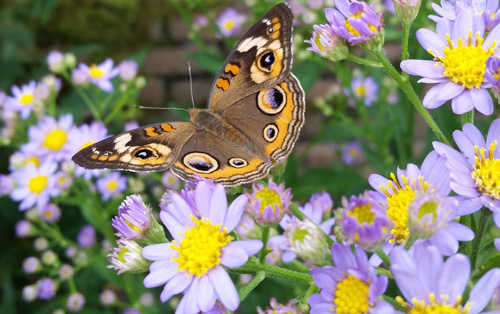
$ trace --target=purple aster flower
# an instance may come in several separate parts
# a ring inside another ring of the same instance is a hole
[[[485,76],[489,83],[489,84],[493,85],[492,92],[496,93],[500,93],[500,58],[498,57],[492,56],[494,57],[489,57],[487,61],[486,62],[486,69]]]
[[[381,30],[384,25],[383,14],[377,14],[371,6],[365,2],[362,2],[354,0],[334,0],[335,8],[327,8],[325,11],[325,15],[333,30],[336,34],[346,39],[351,45],[368,43],[376,38],[380,33],[383,37]]]
[[[41,264],[39,259],[35,257],[27,257],[23,262],[22,269],[23,267],[23,272],[27,274],[31,274],[36,272],[41,269]]]
[[[274,225],[280,222],[284,215],[284,214],[288,212],[292,197],[291,195],[290,188],[285,189],[284,183],[279,184],[279,185],[273,182],[272,178],[269,178],[267,187],[260,183],[254,182],[252,193],[245,192],[249,200],[247,211],[254,216],[258,223],[261,224]]]
[[[100,178],[96,181],[97,189],[100,194],[103,201],[107,201],[113,197],[117,196],[124,192],[127,188],[127,177],[123,176],[118,171],[114,171]]]
[[[61,280],[68,280],[72,278],[74,273],[74,270],[72,266],[68,264],[63,264],[59,269],[58,273]]]
[[[124,238],[118,238],[117,241],[118,247],[112,248],[110,253],[107,256],[110,263],[111,264],[106,267],[114,269],[120,274],[127,272],[142,273],[147,271],[151,263],[145,259],[142,255],[143,248],[134,241],[131,241]]]
[[[50,52],[47,56],[47,63],[50,70],[51,71],[55,73],[61,73],[65,68],[64,59],[64,55],[60,52],[55,50]]]
[[[25,220],[19,220],[15,225],[15,233],[17,237],[26,237],[32,233],[33,229],[32,225],[29,221]]]
[[[67,303],[67,307],[70,312],[76,312],[80,311],[83,307],[85,303],[85,297],[81,294],[77,292],[76,293],[72,293],[68,298]]]
[[[112,225],[118,232],[121,237],[130,240],[134,240],[147,237],[147,233],[152,226],[154,218],[152,215],[152,209],[144,203],[141,196],[137,194],[126,197],[119,207],[118,210],[118,216],[112,217]]]
[[[499,4],[497,0],[489,0],[473,1],[469,0],[461,1],[446,1],[442,0],[440,5],[433,3],[432,6],[435,11],[439,16],[429,15],[430,19],[437,22],[442,19],[446,19],[452,21],[456,21],[457,17],[457,12],[462,9],[471,9],[475,14],[483,17],[486,27],[486,31],[491,31],[494,27],[500,23],[499,8]]]
[[[138,63],[132,60],[125,60],[120,63],[118,67],[119,71],[119,74],[122,80],[126,81],[130,81],[136,77],[138,69]]]
[[[72,72],[72,80],[75,85],[82,85],[88,82],[89,80],[88,74],[86,73],[84,68],[78,67],[76,68],[74,68]]]
[[[387,239],[391,228],[391,224],[387,214],[386,209],[381,207],[375,196],[373,191],[368,191],[358,196],[352,196],[348,199],[345,197],[342,198],[342,208],[338,209],[336,215],[340,236],[347,244],[356,244],[365,249],[371,251],[381,246]]]
[[[312,39],[303,41],[311,45],[306,50],[312,51],[318,54],[323,57],[325,57],[334,62],[340,61],[345,59],[349,52],[348,48],[344,41],[341,37],[337,36],[329,24],[324,25],[313,25],[314,31],[311,31]]]
[[[110,80],[114,77],[119,74],[119,68],[113,68],[113,59],[109,58],[99,65],[93,64],[90,67],[85,64],[79,64],[78,68],[81,72],[85,74],[89,82],[97,86],[102,90],[109,93],[113,91],[113,86]]]
[[[48,86],[43,82],[38,82],[36,85],[34,94],[35,98],[41,101],[43,101],[47,100],[50,95],[50,90]]]
[[[426,108],[433,109],[439,107],[450,99],[453,112],[457,114],[462,114],[476,109],[483,114],[488,115],[493,114],[493,102],[487,90],[490,86],[485,77],[486,62],[489,57],[499,55],[498,48],[500,41],[500,26],[495,27],[484,39],[485,29],[484,19],[477,19],[471,9],[463,9],[458,11],[455,22],[451,22],[446,19],[442,19],[437,22],[437,33],[423,28],[417,31],[417,38],[423,48],[433,56],[435,60],[406,60],[401,63],[401,68],[409,74],[423,77],[418,82],[429,83],[437,83],[428,91],[423,100],[423,104]]]
[[[270,251],[266,256],[266,260],[268,264],[272,265],[276,265],[282,261],[286,263],[290,262],[298,256],[295,253],[291,251],[288,244],[288,240],[285,236],[281,235],[270,237],[267,243],[266,249]]]
[[[342,159],[347,165],[351,165],[360,159],[362,155],[362,151],[361,147],[357,142],[353,141],[354,142],[349,142],[344,145],[342,153]]]
[[[18,112],[19,112],[21,119],[25,120],[28,118],[34,106],[40,102],[35,96],[36,81],[31,81],[27,85],[23,85],[19,88],[18,86],[13,85],[11,88],[12,96],[7,97],[4,104],[5,108]]]
[[[137,121],[133,120],[134,121],[126,121],[124,124],[124,131],[129,131],[140,127],[139,123]]]
[[[228,8],[222,12],[217,18],[216,23],[219,29],[219,33],[224,37],[228,37],[236,35],[240,33],[242,24],[246,21],[246,16],[237,12],[234,8]]]
[[[428,190],[446,197],[450,192],[449,182],[450,178],[449,172],[445,165],[445,159],[433,151],[427,155],[420,169],[415,164],[408,164],[406,170],[402,170],[398,168],[397,175],[391,173],[391,180],[383,177],[377,174],[370,175],[369,180],[370,185],[379,193],[373,194],[383,206],[387,208],[387,214],[393,226],[390,232],[391,236],[388,242],[399,244],[405,243],[411,235],[408,226],[408,217],[409,205],[414,199],[417,191],[424,192]]]
[[[456,144],[460,150],[460,152],[440,142],[434,142],[433,146],[438,153],[446,158],[446,166],[450,172],[451,178],[450,187],[458,194],[459,208],[459,215],[465,215],[475,212],[484,206],[490,209],[493,213],[495,219],[500,219],[500,185],[497,184],[500,180],[500,172],[498,171],[500,163],[500,151],[497,147],[500,137],[500,119],[497,119],[492,122],[485,140],[480,131],[473,125],[469,123],[465,124],[462,131],[458,130],[454,131],[453,136]]]
[[[43,209],[45,205],[49,203],[49,196],[57,196],[59,192],[55,185],[54,174],[57,168],[57,164],[50,162],[44,162],[38,168],[31,163],[25,167],[11,174],[18,185],[11,193],[11,198],[15,201],[20,201],[19,210],[25,210],[37,205],[38,209]]]
[[[61,211],[59,207],[55,204],[51,203],[49,203],[43,207],[40,211],[40,215],[43,221],[51,223],[58,221],[61,215]]]
[[[461,301],[470,278],[471,268],[470,262],[467,256],[460,254],[455,254],[444,261],[437,248],[431,246],[427,247],[417,246],[412,255],[401,247],[395,248],[390,255],[391,261],[390,269],[394,277],[395,281],[405,300],[398,300],[409,312],[425,313],[429,312],[444,313],[457,313],[478,314],[487,306],[493,295],[494,291],[500,280],[500,269],[496,268],[489,271],[476,283],[470,292],[467,301],[463,306]]]
[[[200,28],[202,28],[208,25],[208,18],[206,15],[202,14],[197,14],[194,19],[194,26],[199,29]]]
[[[106,289],[104,290],[103,290],[99,296],[100,301],[104,306],[108,306],[113,304],[116,300],[116,295],[112,290]]]
[[[421,0],[393,0],[393,13],[398,17],[406,24],[410,24],[416,17],[418,13],[421,4]]]
[[[150,306],[155,302],[153,294],[148,292],[149,293],[144,293],[141,295],[139,300],[141,305],[146,306]]]
[[[37,290],[38,298],[42,300],[47,300],[53,298],[55,295],[58,287],[54,280],[50,278],[44,278],[46,279],[41,279],[37,284]]]
[[[38,156],[47,159],[45,160],[56,161],[69,160],[73,154],[70,146],[69,145],[69,137],[74,127],[73,122],[73,118],[71,114],[64,115],[61,115],[58,121],[53,117],[47,116],[36,125],[29,128],[28,133],[30,140],[26,145],[26,149],[29,151],[36,151]]]
[[[160,218],[174,239],[173,243],[163,243],[146,246],[143,250],[143,256],[154,261],[151,266],[149,275],[144,279],[144,285],[149,288],[165,285],[160,297],[162,302],[169,300],[174,294],[185,292],[175,313],[198,313],[202,311],[207,311],[213,308],[217,299],[230,311],[234,311],[239,305],[239,298],[235,287],[226,271],[222,266],[231,267],[239,267],[245,264],[249,256],[253,255],[261,249],[263,243],[259,240],[234,241],[229,234],[238,224],[248,201],[247,195],[239,195],[228,208],[225,190],[222,185],[210,183],[206,181],[200,181],[194,190],[195,210],[178,194],[172,194],[170,203],[160,213]]]
[[[331,255],[335,266],[318,267],[311,269],[311,274],[316,284],[322,292],[313,294],[309,297],[308,302],[311,307],[311,314],[328,313],[332,312],[339,313],[382,314],[389,314],[394,313],[393,307],[381,298],[387,287],[388,279],[385,275],[377,275],[375,268],[369,265],[366,253],[359,247],[355,247],[354,254],[351,247],[343,244],[333,243],[331,251]]]
[[[138,310],[140,309],[132,308],[125,308],[123,312],[123,314],[140,314],[142,313]]]
[[[235,227],[236,232],[241,239],[253,239],[260,238],[261,236],[260,229],[258,225],[250,214],[246,213],[244,213],[241,218],[239,224]]]
[[[0,174],[0,196],[10,194],[13,189],[14,189],[15,185],[14,179],[13,179],[11,175]]]
[[[383,3],[385,10],[391,14],[394,15],[395,13],[394,1],[392,0],[384,0]],[[403,1],[405,0],[401,0]]]
[[[95,228],[91,225],[86,225],[81,228],[81,229],[77,236],[77,241],[80,246],[86,248],[92,247],[95,244],[96,240]]]
[[[162,183],[163,185],[167,190],[178,191],[181,185],[180,179],[173,172],[169,170],[168,170],[166,171],[165,171],[162,177]]]
[[[23,287],[22,292],[23,299],[28,302],[34,301],[37,297],[37,287],[34,283],[33,285],[30,285]]]
[[[64,191],[69,189],[72,186],[73,182],[73,177],[66,172],[62,171],[60,171],[55,174],[55,181],[56,186],[60,191]]]
[[[371,106],[373,102],[377,99],[378,94],[378,85],[373,78],[369,76],[365,78],[359,76],[353,78],[351,82],[352,93],[348,88],[344,88],[344,94],[349,97],[351,96],[356,100],[363,100],[366,106]],[[354,107],[354,102],[349,98],[349,104]]]
[[[269,307],[264,310],[263,310],[259,307],[257,307],[257,313],[260,314],[281,314],[279,313],[288,314],[303,314],[304,312],[298,310],[297,307],[297,301],[295,300],[291,300],[285,305],[279,304],[276,298],[275,299],[274,297],[270,299],[270,309]]]

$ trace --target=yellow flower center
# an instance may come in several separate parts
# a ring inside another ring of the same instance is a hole
[[[235,27],[235,23],[232,21],[226,21],[228,22],[224,23],[224,28],[227,30],[231,30]]]
[[[185,236],[182,240],[179,246],[170,245],[171,248],[179,252],[171,260],[178,262],[180,270],[187,271],[189,275],[195,275],[200,277],[207,273],[210,269],[220,264],[221,249],[227,245],[233,239],[227,233],[225,227],[221,232],[220,225],[212,225],[209,220],[200,220],[190,217],[196,225],[185,232]]]
[[[311,234],[306,229],[302,229],[298,228],[294,233],[292,239],[293,237],[293,243],[299,242],[303,242],[306,237],[307,236]]]
[[[34,156],[29,156],[31,157],[27,158],[24,164],[26,166],[31,163],[33,163],[38,169],[40,162],[40,161],[38,157]]]
[[[43,214],[45,218],[46,220],[47,218],[47,220],[52,218],[53,217],[53,213],[50,211],[45,211]]]
[[[491,143],[488,153],[488,156],[485,156],[486,147],[479,150],[477,146],[475,146],[475,158],[474,169],[470,174],[475,181],[479,191],[483,194],[489,195],[492,199],[500,200],[500,159],[494,159],[494,154],[497,144],[497,139]]]
[[[23,105],[30,105],[34,100],[34,95],[32,94],[25,94],[20,97],[19,102]]]
[[[446,296],[440,296],[446,301],[437,302],[435,299],[435,294],[429,294],[430,304],[428,304],[424,301],[418,300],[414,298],[412,301],[413,305],[411,306],[404,301],[400,296],[396,297],[397,302],[401,304],[405,308],[409,311],[406,313],[411,314],[464,314],[468,313],[470,308],[471,304],[464,307],[460,304],[463,296],[459,296],[455,304],[447,304]]]
[[[408,227],[408,206],[414,198],[417,190],[424,192],[429,188],[429,185],[422,176],[419,176],[418,183],[414,179],[412,182],[408,182],[408,178],[404,176],[401,177],[404,186],[400,185],[395,175],[391,172],[391,179],[393,180],[388,182],[387,187],[379,186],[379,187],[387,197],[388,207],[387,212],[387,216],[391,219],[395,226],[391,229],[391,234],[393,237],[389,242],[396,242],[400,244],[405,243],[411,234]]]
[[[143,234],[143,231],[138,227],[133,224],[127,220],[124,219],[125,223],[136,232],[142,234]]]
[[[365,87],[361,85],[362,86],[357,87],[355,90],[355,92],[358,97],[361,97],[365,96],[366,92],[366,88]]]
[[[115,181],[110,181],[107,185],[108,189],[111,190],[115,190],[117,187],[117,182]]]
[[[48,180],[48,177],[46,176],[38,175],[38,176],[31,178],[28,185],[29,190],[33,193],[38,194],[39,194],[44,190]]]
[[[46,137],[44,141],[44,146],[48,149],[55,151],[60,150],[62,147],[66,142],[67,138],[67,134],[65,131],[58,129],[51,131]]]
[[[97,65],[93,64],[92,63],[89,70],[90,74],[92,77],[97,79],[101,77],[104,73]]]
[[[347,29],[349,33],[353,34],[355,36],[361,36],[361,35],[350,23],[350,18],[347,18],[346,23],[345,21],[344,25]],[[364,12],[360,10],[355,14],[349,14],[354,18],[361,18],[361,14]],[[377,32],[377,27],[373,26],[375,25],[367,24],[371,31],[375,33]]]
[[[274,207],[275,203],[281,211],[282,207],[282,204],[280,196],[276,191],[272,190],[271,190],[267,187],[265,187],[265,188],[258,191],[256,193],[255,199],[261,199],[260,206],[260,214],[262,215],[264,210],[267,206],[271,205],[272,209],[273,209],[273,213],[276,214],[274,211],[275,209],[275,205]]]
[[[360,206],[357,206],[353,208],[348,212],[347,211],[347,216],[352,216],[356,218],[360,224],[364,224],[365,223],[369,224],[374,222],[375,218],[375,214],[371,212],[371,210],[372,204],[368,203],[370,204],[364,204]]]
[[[332,312],[345,314],[343,313],[361,314],[368,313],[370,308],[369,299],[369,284],[364,281],[357,278],[350,274],[346,278],[338,282],[336,288],[335,295],[332,302],[337,306]]]
[[[458,38],[458,47],[454,47],[449,34],[446,35],[449,47],[446,47],[443,51],[444,53],[444,57],[437,57],[431,50],[427,51],[434,56],[437,61],[444,67],[444,75],[451,79],[452,81],[469,89],[474,88],[479,89],[483,81],[487,59],[495,53],[496,40],[490,46],[486,51],[482,46],[484,39],[480,37],[479,31],[476,35],[475,45],[472,44],[472,30],[470,30],[467,44],[465,46],[462,38]]]

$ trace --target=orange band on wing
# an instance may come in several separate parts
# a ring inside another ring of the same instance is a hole
[[[229,73],[230,72],[234,75],[235,75],[239,72],[240,68],[239,66],[232,64],[228,63],[225,68],[224,71],[225,73]]]
[[[175,130],[172,126],[171,124],[161,124],[160,126],[163,131],[167,132],[171,132]]]
[[[146,133],[146,136],[150,137],[154,137],[159,135],[159,134],[155,132],[155,128],[153,127],[149,127],[144,129]]]
[[[229,81],[223,78],[219,78],[217,81],[217,87],[218,87],[225,91],[226,90],[228,89],[230,84],[229,85]]]
[[[265,147],[265,152],[267,156],[270,156],[272,152],[282,147],[286,136],[288,132],[288,127],[293,119],[293,112],[295,105],[293,102],[293,93],[289,90],[288,86],[284,81],[278,85],[282,88],[286,95],[286,102],[285,106],[277,117],[274,121],[278,129],[278,135],[274,141]]]

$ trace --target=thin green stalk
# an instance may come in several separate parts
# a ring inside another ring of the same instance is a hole
[[[463,114],[462,115],[462,125],[466,125],[464,124],[469,123],[473,124],[474,122],[474,109],[470,111]]]
[[[404,307],[393,298],[385,295],[382,295],[382,299],[387,302],[391,304],[394,308],[398,310],[406,313],[408,311]]]
[[[313,281],[312,276],[306,273],[302,273],[295,271],[267,264],[260,264],[256,258],[250,258],[244,266],[238,268],[234,268],[228,269],[228,271],[243,274],[251,274],[261,272],[265,273],[265,277],[272,277],[286,279],[290,281],[298,282],[306,285],[310,285]]]
[[[401,56],[402,60],[407,60],[409,57],[408,48],[410,29],[410,24],[403,23],[402,36],[402,54]],[[403,73],[403,76],[408,75],[405,73]]]
[[[319,292],[319,288],[314,284],[312,284],[305,293],[302,298],[302,299],[298,305],[298,309],[301,311],[308,312],[309,307],[307,303],[308,300],[311,295],[315,293]]]
[[[303,220],[304,217],[308,218],[311,222],[315,223],[314,221],[305,215],[304,214],[304,213],[300,211],[296,205],[292,204],[290,206],[290,210],[293,214],[295,216],[300,220]],[[326,234],[318,225],[317,227],[324,235],[329,247],[331,247],[334,242],[333,241],[328,234]]]
[[[265,279],[265,272],[257,272],[253,279],[239,291],[239,295],[240,301],[243,301],[248,295],[251,292]]]
[[[461,216],[460,219],[460,223],[465,226],[471,229],[472,229],[472,222],[471,215],[467,215],[465,216]],[[471,241],[465,241],[467,242],[463,242],[463,250],[465,250],[465,252],[459,252],[470,256],[472,247]]]
[[[384,70],[390,75],[391,75],[405,93],[414,106],[423,118],[440,141],[450,146],[450,143],[444,134],[431,116],[427,110],[423,105],[419,97],[414,90],[408,80],[404,80],[400,74],[393,66],[387,58],[383,49],[375,50],[375,54],[384,67]]]
[[[270,228],[271,227],[262,225],[261,227],[261,231],[262,237],[263,246],[259,253],[259,263],[263,264],[265,262],[265,258],[268,253],[267,250],[267,244],[269,237]]]
[[[80,86],[73,84],[73,86],[84,102],[92,113],[95,119],[97,120],[101,120],[101,113],[93,102],[83,90]],[[66,71],[60,74],[68,81],[72,83],[73,82],[70,75]]]
[[[358,57],[354,55],[350,54],[349,53],[346,57],[346,61],[347,60],[366,66],[373,68],[379,69],[383,69],[384,68],[382,64],[379,62],[377,62],[373,61]]]
[[[476,263],[477,257],[483,236],[486,229],[487,223],[489,218],[491,214],[491,211],[483,208],[481,211],[480,218],[477,229],[475,233],[475,238],[473,239],[471,253],[470,258],[472,269],[476,269]]]
[[[375,252],[382,260],[384,264],[388,267],[391,265],[390,260],[388,256],[381,248],[377,248],[375,251]]]

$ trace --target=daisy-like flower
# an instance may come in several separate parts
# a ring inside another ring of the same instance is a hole
[[[333,30],[336,34],[344,38],[352,45],[369,43],[379,35],[383,36],[382,29],[384,25],[383,14],[377,14],[371,6],[365,2],[353,0],[334,0],[335,8],[327,8],[325,11],[325,15]]]
[[[246,16],[237,12],[234,8],[228,8],[222,12],[217,18],[216,23],[219,29],[219,33],[224,37],[228,37],[236,35],[240,33],[242,24],[246,21]]]
[[[274,298],[274,297],[270,299],[270,308],[265,308],[267,309],[263,310],[259,307],[257,307],[257,313],[260,314],[281,314],[279,313],[288,314],[303,314],[304,312],[298,310],[297,307],[296,303],[298,303],[294,300],[290,300],[286,305],[279,304],[276,298]]]
[[[46,300],[50,299],[54,297],[58,288],[56,283],[53,279],[49,278],[44,278],[46,279],[41,279],[37,284],[37,290],[38,298],[42,300]]]
[[[48,240],[44,237],[37,237],[33,242],[35,250],[41,252],[42,252],[48,249],[49,248],[49,244]]]
[[[160,218],[174,239],[173,243],[163,243],[146,246],[143,250],[143,256],[154,261],[150,268],[150,272],[144,281],[144,285],[149,288],[165,285],[160,297],[162,303],[168,300],[174,295],[184,291],[184,295],[178,306],[176,313],[194,313],[205,312],[213,308],[217,299],[230,311],[234,311],[239,305],[239,298],[235,287],[226,271],[222,266],[231,267],[239,267],[246,263],[248,257],[258,252],[262,246],[262,242],[258,240],[234,241],[229,234],[237,225],[244,211],[248,199],[246,195],[239,195],[228,208],[225,190],[222,185],[200,181],[194,190],[195,200],[195,210],[178,194],[171,194],[171,202],[160,213]]]
[[[78,67],[76,68],[74,68],[72,72],[72,80],[75,85],[82,85],[88,82],[89,80],[89,78],[84,68]]]
[[[64,59],[64,55],[60,52],[55,50],[48,53],[47,58],[47,64],[50,70],[51,71],[55,73],[61,73],[65,68]]]
[[[19,112],[21,119],[27,119],[34,107],[39,101],[35,96],[36,81],[30,81],[30,83],[23,85],[19,88],[19,87],[15,85],[11,87],[12,96],[8,96],[4,104],[5,108]]]
[[[341,239],[349,244],[356,244],[367,250],[373,250],[382,245],[388,237],[391,226],[386,210],[380,206],[380,204],[373,195],[374,191],[367,191],[359,196],[352,196],[348,199],[345,197],[342,198],[342,208],[338,209],[336,213],[338,233]]]
[[[375,268],[369,265],[366,253],[359,247],[355,247],[354,254],[350,247],[343,244],[333,243],[331,251],[331,255],[335,266],[318,267],[311,269],[311,274],[316,284],[322,292],[313,294],[309,297],[308,302],[311,307],[311,314],[330,313],[387,314],[395,313],[393,307],[381,298],[387,287],[388,279],[385,275],[377,275]]]
[[[138,69],[138,63],[132,60],[125,60],[120,63],[118,67],[119,71],[119,75],[122,80],[126,81],[130,81],[136,77]]]
[[[106,201],[110,199],[115,196],[117,196],[124,192],[127,188],[127,177],[123,176],[118,171],[114,171],[100,178],[96,181],[97,189],[100,194],[103,201]]]
[[[463,131],[457,130],[453,132],[453,137],[460,151],[458,152],[454,149],[440,142],[434,142],[433,146],[438,153],[446,157],[446,166],[449,170],[451,175],[451,187],[459,196],[459,214],[464,215],[472,213],[484,206],[490,209],[493,213],[495,219],[500,221],[500,186],[498,183],[500,180],[500,150],[497,146],[500,139],[500,119],[495,119],[491,125],[485,140],[480,131],[473,125],[468,123],[464,125]]]
[[[270,177],[269,179],[267,187],[260,183],[254,183],[252,193],[245,192],[249,200],[247,211],[255,217],[256,221],[260,224],[275,225],[280,222],[284,215],[288,212],[292,197],[291,195],[290,188],[285,189],[284,183],[278,184],[274,183]]]
[[[366,106],[371,106],[373,102],[377,99],[378,94],[378,85],[373,78],[369,76],[365,78],[359,76],[353,78],[351,82],[352,94],[350,89],[344,87],[344,94],[349,97],[353,97],[355,101],[356,100],[362,100]],[[353,99],[349,99],[349,104],[354,107],[355,105]]]
[[[351,165],[353,164],[361,158],[362,154],[361,146],[356,142],[354,140],[353,142],[349,142],[344,145],[342,153],[342,159],[347,165]]]
[[[394,277],[396,283],[404,298],[398,296],[397,301],[408,310],[408,313],[456,313],[479,314],[487,306],[493,295],[495,289],[500,281],[500,269],[496,268],[489,271],[476,283],[468,295],[468,299],[465,304],[461,305],[468,282],[471,270],[470,262],[467,256],[460,254],[455,254],[444,261],[437,248],[431,246],[427,247],[419,246],[414,250],[413,256],[401,247],[395,248],[390,255],[391,263],[390,269]]]
[[[78,70],[85,74],[89,82],[97,86],[102,90],[109,93],[113,91],[113,86],[110,80],[114,77],[119,74],[119,68],[113,68],[113,59],[109,58],[99,65],[93,64],[89,67],[88,65],[82,63],[78,65]]]
[[[260,238],[261,236],[260,229],[258,225],[250,214],[246,213],[244,213],[241,218],[239,224],[235,227],[236,232],[241,239],[251,239]]]
[[[49,198],[52,196],[57,196],[59,192],[55,185],[54,174],[57,168],[57,164],[50,162],[44,162],[38,167],[31,163],[11,174],[18,186],[11,192],[11,198],[15,201],[20,201],[19,210],[25,210],[37,205],[38,209],[43,209],[45,205],[49,203]]]
[[[500,58],[498,57],[489,57],[486,63],[486,69],[485,76],[489,83],[493,86],[492,88],[492,92],[497,94],[500,93]]]
[[[61,115],[58,121],[53,117],[47,116],[36,125],[29,128],[28,133],[30,140],[26,145],[26,149],[29,151],[36,151],[39,156],[48,160],[55,161],[69,160],[72,155],[71,149],[69,145],[69,135],[72,131],[73,126],[73,118],[71,114]]]
[[[86,225],[81,228],[81,229],[77,236],[77,241],[80,246],[86,248],[92,247],[95,244],[96,240],[95,228],[91,225]]]
[[[337,36],[329,24],[324,25],[313,25],[313,29],[312,33],[311,31],[312,39],[303,41],[311,45],[306,50],[312,51],[323,57],[325,57],[334,62],[340,61],[345,59],[349,52],[349,50],[345,42],[341,37]]]
[[[28,302],[34,301],[37,297],[37,287],[34,283],[33,285],[30,285],[23,287],[22,292],[23,299]]]
[[[15,225],[15,233],[17,237],[26,237],[30,235],[31,235],[34,230],[33,226],[32,225],[29,221],[25,220],[19,220]]]
[[[108,306],[113,304],[116,300],[116,295],[112,290],[106,289],[104,290],[103,290],[99,296],[100,301],[104,306]]]
[[[72,266],[68,264],[65,264],[61,266],[58,272],[59,276],[61,279],[62,280],[68,280],[72,278],[74,273],[74,270]]]
[[[393,1],[392,1],[394,5],[394,11],[395,15],[399,17],[405,24],[408,24],[412,22],[416,17],[418,13],[421,4],[421,0],[395,0]]]
[[[61,215],[61,211],[59,207],[55,204],[51,203],[49,203],[43,207],[40,211],[40,217],[41,217],[43,221],[51,223],[58,221]]]
[[[456,21],[457,17],[457,11],[464,8],[471,9],[476,14],[482,15],[486,26],[486,31],[490,31],[497,25],[500,23],[499,8],[499,4],[497,0],[491,0],[473,1],[469,0],[461,1],[449,1],[441,0],[441,6],[435,3],[432,3],[432,7],[439,16],[429,15],[430,19],[437,22],[442,19],[446,19],[452,21]]]
[[[118,247],[112,248],[110,253],[107,256],[110,263],[111,264],[106,267],[114,269],[120,274],[127,272],[141,273],[147,271],[151,263],[145,259],[142,255],[143,248],[134,241],[130,241],[124,238],[118,238],[117,241]]]
[[[450,192],[449,182],[450,178],[449,172],[445,165],[445,159],[433,151],[425,158],[420,169],[415,164],[408,164],[407,169],[403,170],[398,168],[397,175],[391,174],[390,180],[377,174],[370,175],[369,180],[370,185],[379,193],[373,194],[383,206],[387,208],[387,215],[393,226],[390,231],[390,243],[404,244],[409,238],[410,232],[408,226],[408,217],[409,205],[414,199],[417,191],[423,192],[428,191],[433,193],[437,193],[443,196],[447,196]]]
[[[70,312],[76,312],[80,311],[83,307],[85,303],[85,298],[81,293],[75,292],[77,293],[72,293],[68,298],[67,303],[67,307]]]
[[[14,179],[13,179],[11,175],[0,174],[0,196],[10,194],[10,192],[14,189],[15,185]]]
[[[176,191],[180,189],[181,183],[179,177],[176,176],[172,171],[168,170],[166,171],[165,171],[162,177],[162,183],[164,187],[168,190]]]
[[[141,295],[139,300],[141,305],[146,306],[151,306],[154,302],[154,298],[153,294],[148,292],[149,293],[144,293]]]
[[[23,268],[24,273],[29,274],[31,274],[36,272],[41,269],[41,264],[39,259],[35,257],[27,257],[23,262],[22,268]]]
[[[457,114],[462,114],[476,109],[483,114],[488,115],[493,114],[493,102],[487,90],[490,86],[485,77],[486,62],[489,57],[498,55],[498,47],[500,43],[500,25],[496,27],[484,39],[485,27],[484,20],[476,18],[471,9],[462,9],[458,11],[454,24],[447,19],[442,19],[437,22],[437,33],[423,28],[417,31],[417,38],[422,47],[433,56],[435,60],[406,60],[401,63],[401,68],[409,74],[423,77],[418,82],[429,83],[437,83],[428,91],[423,100],[423,104],[426,108],[433,109],[439,107],[450,99],[453,112]]]

